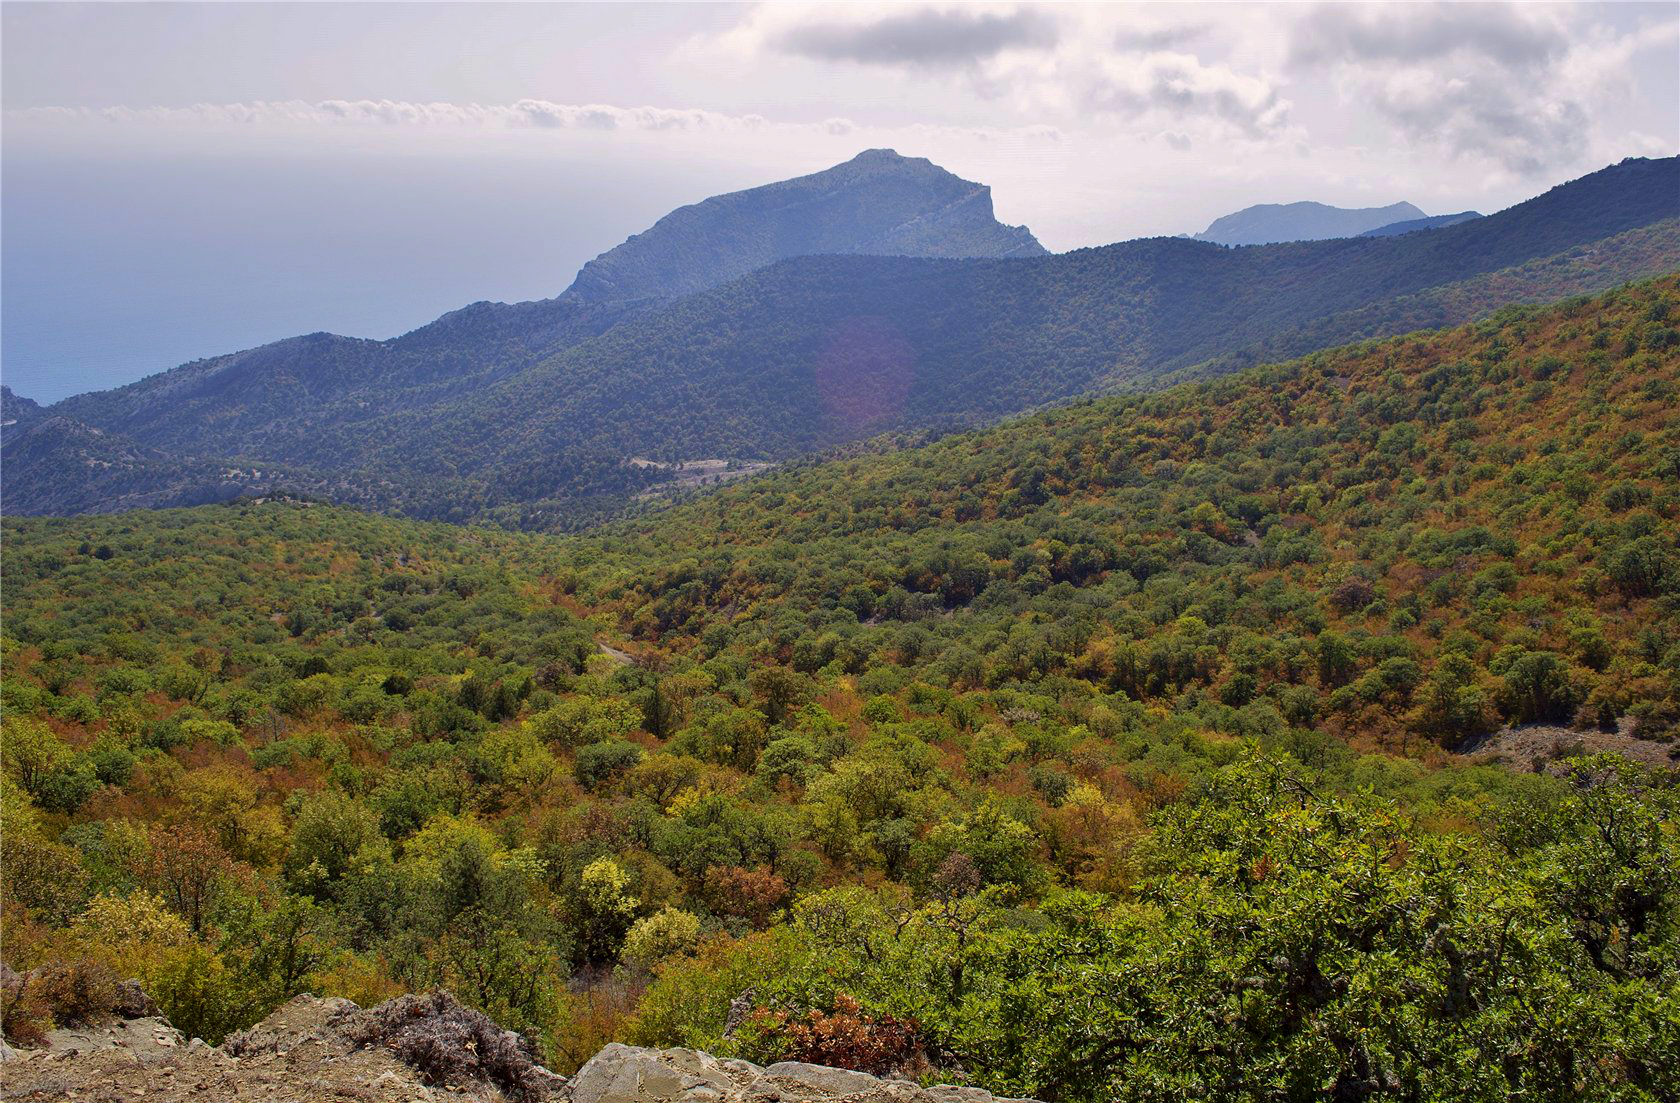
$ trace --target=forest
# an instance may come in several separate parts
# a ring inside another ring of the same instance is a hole
[[[1045,1100],[1668,1100],[1680,1090],[1680,421],[1680,278],[1670,276],[1544,307],[1512,307],[1460,328],[1366,342],[1151,394],[1090,399],[981,430],[883,436],[571,536],[400,520],[293,498],[249,499],[185,510],[4,521],[3,938],[7,965],[45,979],[0,990],[6,1036],[19,1042],[86,1013],[109,977],[138,977],[180,1029],[214,1042],[304,991],[371,1001],[440,986],[532,1038],[562,1072],[613,1040],[912,1073]],[[1512,736],[1539,732],[1544,752],[1517,754]]]

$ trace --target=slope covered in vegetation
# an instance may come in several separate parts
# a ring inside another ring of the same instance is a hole
[[[1373,343],[1158,395],[1105,399],[910,448],[887,440],[826,463],[802,465],[587,536],[561,539],[420,524],[280,501],[100,518],[6,520],[4,940],[11,965],[64,962],[64,983],[7,1007],[8,1027],[74,1003],[75,969],[139,975],[182,1029],[218,1039],[303,989],[372,1000],[441,983],[503,1023],[536,1032],[561,1068],[591,1055],[607,1037],[876,1069],[965,1070],[981,1086],[1048,1099],[1509,1098],[1661,1099],[1674,1097],[1680,846],[1675,773],[1595,758],[1534,775],[1456,761],[1440,748],[1508,721],[1624,727],[1654,747],[1672,746],[1680,713],[1679,280],[1669,279],[1446,331]]]
[[[790,259],[655,309],[635,309],[586,340],[579,334],[543,355],[529,343],[517,368],[448,370],[463,353],[445,341],[430,373],[428,345],[391,371],[337,366],[365,344],[320,336],[247,354],[237,364],[181,370],[113,392],[70,400],[53,411],[178,455],[241,457],[240,469],[294,468],[299,490],[324,486],[334,500],[448,520],[490,519],[517,527],[565,527],[647,487],[651,470],[629,462],[639,457],[669,462],[723,457],[779,461],[897,429],[973,425],[1095,392],[1159,386],[1177,372],[1220,373],[1357,339],[1468,319],[1514,301],[1592,291],[1673,270],[1680,259],[1674,220],[1680,210],[1680,159],[1625,161],[1492,216],[1424,234],[1229,249],[1202,242],[1156,238],[1037,258],[957,260],[891,256],[812,256]],[[17,508],[31,513],[85,507],[88,468],[41,463],[16,468]]]

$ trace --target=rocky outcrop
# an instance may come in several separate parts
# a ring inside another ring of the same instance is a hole
[[[297,996],[247,1031],[230,1037],[220,1048],[184,1038],[163,1018],[118,1019],[73,1031],[52,1031],[44,1047],[14,1050],[0,1077],[0,1099],[37,1101],[84,1100],[105,1103],[207,1103],[213,1101],[371,1103],[538,1103],[564,1099],[565,1080],[531,1061],[526,1044],[444,993],[398,999],[364,1011],[349,1000]]]
[[[116,1016],[98,1024],[51,1032],[44,1047],[1,1050],[0,1100],[120,1103],[209,1103],[216,1100],[256,1103],[438,1103],[445,1100],[467,1103],[1032,1103],[996,1097],[979,1088],[945,1085],[924,1088],[912,1081],[799,1062],[759,1065],[687,1049],[650,1049],[610,1043],[568,1081],[537,1064],[528,1041],[442,992],[402,997],[365,1010],[348,1000],[297,996],[247,1031],[232,1036],[219,1048],[183,1036],[161,1015]],[[118,996],[122,1007],[155,1012],[155,1005],[137,987]]]
[[[638,1048],[615,1043],[607,1046],[579,1070],[571,1082],[567,1097],[571,1103],[1017,1103],[977,1088],[948,1085],[924,1087],[905,1079],[880,1078],[863,1072],[796,1062],[780,1062],[764,1068],[741,1060],[720,1058],[695,1050]]]

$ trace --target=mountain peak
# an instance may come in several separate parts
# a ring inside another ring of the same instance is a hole
[[[1025,227],[1009,227],[995,220],[989,187],[960,178],[925,158],[909,158],[890,148],[866,149],[848,161],[816,173],[711,198],[675,210],[644,231],[585,265],[564,297],[593,302],[667,301],[718,285],[781,260],[804,255],[847,254],[973,258],[1036,256],[1047,252]]]

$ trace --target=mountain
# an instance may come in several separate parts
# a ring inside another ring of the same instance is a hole
[[[992,218],[989,188],[960,179],[924,159],[903,157],[890,150],[871,150],[825,172],[704,201],[677,211],[585,266],[567,291],[555,299],[515,304],[476,302],[398,338],[378,341],[318,333],[191,363],[116,389],[76,396],[55,406],[55,412],[114,433],[132,433],[147,446],[217,455],[261,455],[269,436],[290,434],[305,439],[325,426],[416,406],[446,404],[679,295],[715,286],[754,268],[806,252],[966,257],[1042,255],[1045,251],[1024,227],[1004,227]]]
[[[17,514],[70,514],[194,506],[282,489],[288,495],[315,494],[352,504],[368,504],[356,488],[310,473],[268,465],[256,466],[212,458],[177,456],[63,416],[49,414],[8,431],[0,451],[0,469],[6,472],[3,499],[5,512]]]
[[[1193,240],[1206,241],[1229,246],[1244,246],[1299,241],[1308,241],[1357,236],[1365,231],[1405,220],[1413,220],[1425,217],[1422,211],[1409,203],[1401,202],[1378,208],[1339,208],[1315,202],[1297,202],[1288,204],[1262,204],[1252,206],[1214,220],[1205,231],[1193,236]]]
[[[923,444],[884,439],[573,538],[436,524],[276,500],[106,517],[4,518],[5,906],[28,917],[27,980],[5,972],[8,1045],[55,1042],[80,1058],[7,1053],[8,1094],[26,1098],[273,1098],[312,1075],[316,1098],[415,1099],[422,1078],[443,1098],[543,1098],[536,1090],[477,1095],[476,1073],[527,1074],[533,1048],[565,1075],[611,1039],[710,1048],[733,1059],[612,1047],[565,1089],[575,1103],[642,1097],[921,1100],[915,1081],[879,1082],[809,1063],[913,1067],[947,1100],[999,1095],[1082,1103],[1355,1099],[1636,1101],[1679,1098],[1680,868],[1680,511],[1680,277],[1544,307],[1510,309],[1465,327],[1343,347],[1194,386],[1091,400]],[[224,1057],[141,1027],[127,1049],[89,1049],[105,1024],[46,1032],[114,1005],[100,990],[133,975],[183,1034],[225,1046]],[[298,995],[303,988],[374,1001],[418,992],[378,1011]]]
[[[961,179],[923,158],[907,158],[890,149],[873,149],[823,172],[711,198],[673,211],[656,224],[585,265],[564,297],[588,301],[668,300],[718,285],[788,257],[824,254],[951,257],[1043,256],[1046,251],[1026,228],[1005,226],[995,221],[989,187]]]
[[[902,258],[826,257],[793,260],[646,314],[446,409],[412,410],[375,423],[288,442],[287,448],[417,487],[404,507],[425,516],[448,517],[461,499],[512,510],[520,524],[564,524],[571,497],[602,489],[593,479],[605,470],[626,494],[646,484],[643,469],[623,466],[628,456],[667,460],[731,457],[779,461],[897,428],[966,426],[1105,388],[1147,387],[1175,371],[1215,372],[1413,327],[1418,316],[1447,325],[1510,303],[1578,293],[1680,267],[1680,161],[1620,165],[1489,218],[1426,234],[1228,250],[1206,243],[1156,238],[1035,260],[959,262]]]
[[[560,348],[526,365],[433,371],[450,356],[478,365],[474,343],[438,334],[434,352],[418,344],[402,371],[358,374],[356,343],[322,335],[260,350],[255,363],[192,365],[110,392],[67,400],[52,411],[178,456],[223,456],[230,466],[285,467],[334,498],[427,517],[543,527],[572,525],[614,509],[669,475],[641,461],[784,460],[892,430],[970,425],[1098,391],[1156,386],[1182,374],[1215,374],[1356,339],[1464,321],[1508,304],[1586,293],[1680,267],[1680,159],[1630,159],[1491,216],[1426,233],[1259,246],[1237,250],[1184,239],[1148,239],[1058,255],[1007,259],[948,259],[849,255],[796,257],[671,303],[631,310],[570,296],[526,309],[557,312]],[[45,465],[9,467],[9,479],[31,486],[7,507],[50,510],[89,495],[57,484],[81,475]],[[594,337],[566,328],[593,308]],[[531,356],[540,345],[507,339]],[[518,307],[487,310],[493,321]]]
[[[9,386],[0,385],[0,425],[8,426],[25,423],[39,417],[43,408],[33,400],[16,395]]]
[[[42,407],[33,400],[17,395],[7,386],[0,384],[0,441],[8,440],[23,431],[46,415]]]
[[[1371,237],[1394,236],[1423,230],[1440,228],[1483,217],[1478,211],[1466,211],[1459,213],[1424,217],[1392,223],[1365,231],[1357,236]]]

